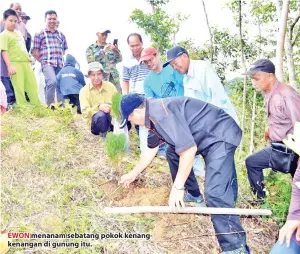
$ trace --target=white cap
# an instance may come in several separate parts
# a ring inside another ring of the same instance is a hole
[[[88,64],[88,72],[93,71],[97,71],[102,70],[103,72],[103,67],[101,63],[97,62],[92,62]]]
[[[105,28],[100,28],[99,31],[98,29],[96,34],[99,33],[103,34],[104,33],[111,33],[111,31],[109,29]]]

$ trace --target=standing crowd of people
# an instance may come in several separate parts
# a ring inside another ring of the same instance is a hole
[[[1,22],[0,44],[1,58],[1,111],[11,110],[16,105],[22,107],[30,105],[37,107],[44,102],[52,109],[55,102],[63,103],[67,98],[84,118],[91,133],[105,138],[107,133],[113,130],[111,105],[113,95],[119,92],[123,94],[120,107],[122,117],[120,128],[134,126],[139,136],[140,159],[132,171],[121,177],[121,182],[127,188],[151,162],[156,155],[168,162],[173,183],[168,203],[174,209],[188,205],[203,207],[217,207],[234,208],[238,197],[238,182],[234,158],[235,152],[242,138],[242,133],[236,111],[212,65],[206,61],[190,59],[188,51],[180,46],[175,46],[167,51],[167,61],[163,63],[158,50],[152,47],[144,47],[142,36],[137,33],[129,34],[127,40],[132,55],[124,60],[117,42],[107,44],[107,38],[111,31],[106,28],[100,29],[96,32],[97,40],[86,49],[89,81],[86,83],[79,64],[73,56],[67,53],[68,46],[66,37],[58,28],[58,17],[56,12],[52,10],[45,12],[45,28],[31,37],[25,26],[30,17],[23,12],[20,3],[13,3],[4,13]],[[296,122],[300,122],[300,94],[290,86],[279,82],[276,77],[274,64],[269,59],[260,59],[251,65],[249,71],[243,74],[250,76],[254,88],[263,93],[268,119],[265,133],[265,137],[272,145],[246,158],[246,165],[250,186],[254,194],[249,203],[263,204],[266,193],[264,183],[263,169],[271,167],[275,144],[285,146],[283,141],[293,133]],[[300,224],[299,177],[300,171],[299,156],[292,151],[293,158],[287,170],[294,178],[292,201],[288,221],[293,219],[293,226],[284,226],[285,233],[281,231],[281,243],[286,238],[286,244],[277,243],[271,253],[282,253],[277,249],[285,247],[284,253],[300,253]],[[246,234],[237,215],[212,215],[212,220],[222,253],[250,253],[246,238]],[[36,80],[32,66],[32,62],[37,62],[43,75],[44,85],[40,85],[41,80]],[[205,178],[205,191],[202,195],[196,177],[200,175]],[[123,63],[123,71],[121,79],[115,64]],[[277,166],[274,170],[281,171]]]

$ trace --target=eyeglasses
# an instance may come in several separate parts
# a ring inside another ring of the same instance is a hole
[[[147,60],[145,60],[144,59],[143,64],[147,65],[152,62],[153,58],[154,60],[155,55],[153,55],[151,59]]]

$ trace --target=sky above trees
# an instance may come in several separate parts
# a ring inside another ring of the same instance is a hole
[[[130,54],[127,44],[126,39],[129,33],[139,31],[143,36],[145,46],[150,46],[150,39],[134,24],[129,22],[129,17],[132,11],[136,8],[140,9],[146,12],[151,12],[151,7],[145,0],[112,0],[108,1],[100,0],[87,0],[83,1],[79,0],[46,0],[42,1],[34,0],[19,0],[24,12],[31,17],[27,25],[29,31],[32,35],[44,27],[44,12],[51,9],[57,11],[60,22],[60,30],[66,35],[70,51],[77,59],[80,63],[83,71],[87,70],[86,69],[85,51],[88,46],[96,41],[96,35],[97,28],[106,27],[112,31],[108,38],[108,42],[112,42],[114,38],[119,38],[119,46],[124,56]],[[180,12],[185,15],[190,15],[189,19],[183,23],[175,39],[179,41],[189,38],[194,39],[196,45],[201,46],[205,41],[209,40],[209,36],[201,3],[199,0],[173,0],[165,6],[165,10],[172,15]],[[211,23],[221,27],[232,28],[236,29],[234,23],[231,12],[227,8],[223,8],[227,0],[211,0],[206,2],[206,7]],[[8,8],[12,1],[5,0],[1,0],[0,6],[1,14]]]

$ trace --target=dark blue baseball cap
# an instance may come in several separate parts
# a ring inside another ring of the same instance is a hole
[[[273,63],[270,60],[266,59],[262,59],[258,60],[250,65],[250,69],[246,72],[241,74],[244,75],[250,75],[254,74],[258,72],[263,72],[275,74],[275,67]]]
[[[122,118],[121,123],[119,127],[122,128],[124,128],[127,123],[129,115],[145,101],[144,97],[136,93],[132,93],[123,96],[120,103],[120,107],[119,109],[121,113]]]
[[[165,67],[173,60],[181,55],[185,53],[186,54],[188,54],[187,50],[184,48],[180,46],[176,46],[172,48],[167,51],[167,63],[166,61],[163,65],[163,67]]]

